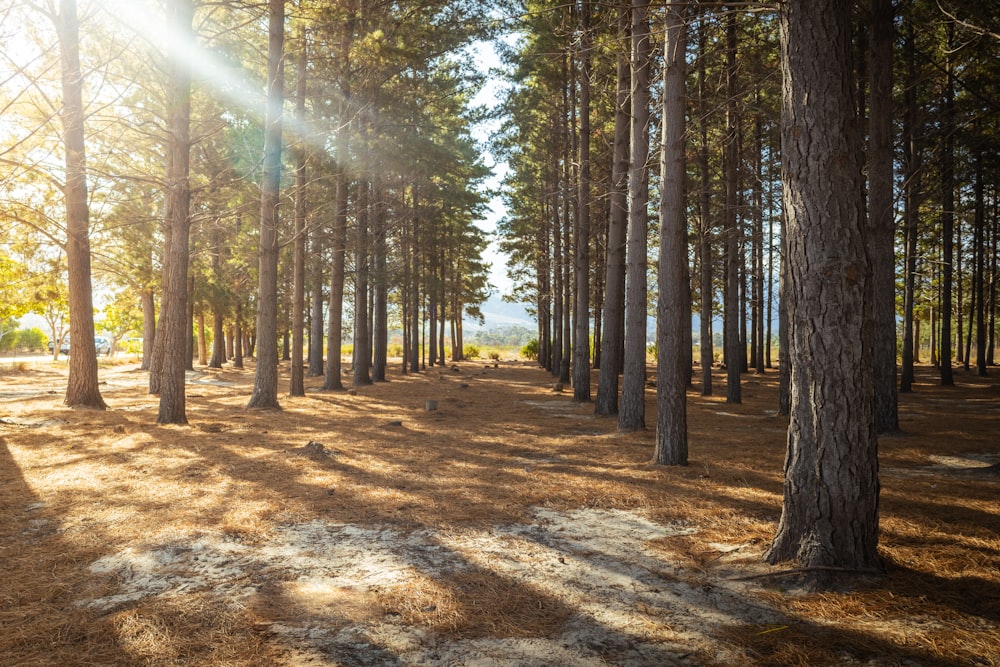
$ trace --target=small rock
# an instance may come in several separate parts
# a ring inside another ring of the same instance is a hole
[[[118,424],[113,426],[113,433],[120,434],[125,434],[126,432],[125,426],[121,424]]]
[[[553,392],[562,392],[564,388],[563,384],[561,382],[557,382],[553,384],[552,389]]]
[[[467,383],[461,383],[459,386],[459,387],[464,389],[469,387],[469,384]]]
[[[438,409],[438,402],[435,400],[427,400],[425,404],[425,411],[433,411]]]
[[[385,425],[388,427],[401,427],[402,425],[402,421],[400,420],[394,420],[389,422]]]

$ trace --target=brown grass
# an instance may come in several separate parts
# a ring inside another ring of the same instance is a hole
[[[261,575],[254,604],[230,604],[202,590],[155,596],[102,609],[78,603],[116,592],[119,581],[88,569],[100,557],[182,536],[221,534],[241,545],[264,545],[278,527],[314,521],[391,529],[398,532],[483,530],[530,521],[532,508],[635,510],[665,525],[691,527],[691,534],[655,540],[648,547],[677,565],[665,578],[703,587],[738,576],[771,571],[759,562],[780,516],[785,420],[776,415],[776,374],[745,377],[742,406],[689,392],[690,466],[681,469],[649,466],[654,433],[617,434],[614,421],[592,416],[592,407],[551,391],[551,377],[528,362],[468,363],[359,388],[355,394],[317,392],[321,379],[309,379],[306,398],[282,398],[282,411],[245,410],[253,371],[203,369],[188,387],[188,426],[156,426],[157,399],[145,394],[145,375],[126,365],[102,369],[108,412],[66,409],[61,404],[66,368],[0,369],[0,564],[0,665],[258,665],[278,663],[287,652],[270,627],[307,618],[333,628],[385,619],[451,638],[558,637],[576,611],[566,600],[478,564],[437,577],[418,572],[408,581],[366,592],[350,589],[308,592],[297,582]],[[1000,382],[958,373],[958,388],[936,387],[932,369],[922,368],[916,393],[900,397],[904,434],[881,438],[881,548],[889,569],[885,579],[857,583],[846,593],[809,594],[781,588],[791,583],[782,577],[755,580],[747,589],[748,602],[778,610],[782,623],[731,622],[711,632],[718,643],[760,665],[852,664],[1000,664],[1000,506],[997,475],[974,466],[999,462]],[[693,647],[701,665],[713,662],[705,647]],[[655,423],[653,393],[648,394],[647,423]],[[438,410],[424,410],[427,399],[438,400]],[[668,622],[648,629],[668,635]]]

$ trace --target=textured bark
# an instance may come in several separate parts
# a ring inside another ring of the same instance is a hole
[[[580,111],[578,205],[575,230],[574,274],[575,282],[574,305],[573,376],[574,401],[591,401],[590,372],[590,270],[591,198],[590,114],[592,44],[593,38],[590,24],[591,0],[581,0],[580,75]]]
[[[217,306],[213,308],[213,335],[212,352],[208,367],[217,368],[221,368],[226,359],[225,317],[221,308]]]
[[[292,315],[291,320],[292,336],[290,368],[290,382],[289,395],[294,396],[305,396],[303,354],[304,356],[306,253],[306,146],[304,138],[300,137],[296,149],[295,162],[295,192]],[[306,119],[305,109],[306,95],[307,51],[305,32],[301,32],[296,68],[295,118],[299,128],[304,128]]]
[[[987,337],[986,332],[985,285],[985,238],[986,234],[985,211],[984,160],[983,151],[980,146],[976,156],[975,175],[974,263],[973,298],[975,304],[974,325],[976,336],[976,370],[978,376],[983,377],[987,375],[987,358],[986,351]]]
[[[284,0],[269,0],[268,88],[264,146],[263,170],[261,178],[261,216],[258,248],[259,256],[259,275],[256,334],[257,361],[252,395],[248,403],[249,408],[279,408],[277,386],[278,382],[277,273],[279,244],[278,231],[278,215],[282,137],[282,103],[284,96],[283,76]]]
[[[94,331],[85,145],[84,141],[83,76],[79,59],[79,30],[75,0],[61,0],[58,16],[54,17],[59,38],[63,105],[61,112],[65,152],[66,181],[64,187],[67,238],[66,245],[69,291],[70,331],[72,350],[69,359],[69,374],[64,404],[73,407],[86,407],[102,409],[106,406],[99,389]]]
[[[619,391],[619,376],[622,372],[624,347],[625,255],[626,230],[628,222],[627,203],[627,188],[629,157],[629,124],[630,74],[629,59],[623,49],[618,55],[617,70],[617,94],[615,110],[615,130],[609,203],[610,211],[607,235],[606,270],[603,315],[604,330],[601,340],[601,363],[594,412],[599,415],[610,415],[618,413]],[[619,36],[624,37],[628,34],[629,11],[623,7],[620,11]]]
[[[630,129],[629,206],[626,259],[625,338],[622,390],[619,409],[618,430],[631,431],[645,428],[646,342],[647,310],[648,295],[647,288],[648,178],[650,99],[650,39],[648,4],[642,0],[633,0],[632,6],[631,125]]]
[[[709,158],[709,122],[707,104],[708,91],[706,66],[708,43],[708,31],[705,21],[698,21],[698,110],[700,143],[698,161],[698,167],[700,179],[698,240],[699,244],[700,354],[701,380],[701,395],[708,396],[713,394],[712,369],[714,361],[713,318],[714,289],[713,284],[713,226],[711,216],[711,176]]]
[[[684,329],[690,330],[690,314],[686,299],[689,288],[687,270],[687,225],[685,215],[685,83],[686,67],[685,55],[687,36],[684,3],[668,3],[667,8],[664,50],[663,123],[661,150],[661,185],[659,264],[658,268],[657,343],[657,426],[653,463],[668,465],[688,465],[688,453],[686,405],[686,390],[691,348],[685,342]]]
[[[779,11],[783,81],[782,138],[784,200],[787,212],[788,288],[792,401],[785,468],[784,501],[778,532],[765,558],[772,563],[793,559],[805,567],[832,567],[875,572],[882,567],[877,553],[879,484],[870,354],[865,336],[870,270],[866,260],[865,225],[861,202],[861,141],[855,112],[848,0],[788,0]],[[819,569],[812,583],[823,587],[831,571]]]
[[[954,203],[955,177],[954,173],[955,127],[954,73],[951,56],[947,56],[947,77],[941,122],[944,136],[944,146],[941,161],[941,197],[942,271],[941,288],[940,327],[938,364],[940,369],[940,384],[944,386],[954,386],[952,363],[952,333],[954,273]],[[953,26],[948,24],[948,53],[952,53],[953,41],[952,36]]]
[[[154,355],[161,355],[158,379],[160,399],[157,423],[186,423],[185,372],[190,361],[189,346],[192,332],[188,322],[188,277],[190,222],[190,187],[188,179],[190,159],[190,69],[184,66],[184,55],[188,46],[183,40],[171,41],[170,64],[171,69],[167,98],[168,103],[167,188],[165,217],[170,241],[166,249],[163,301]],[[192,41],[193,3],[189,0],[176,0],[168,5],[170,23],[178,33]]]
[[[368,304],[369,276],[368,231],[371,202],[371,193],[369,184],[362,184],[359,199],[356,225],[355,252],[354,319],[354,357],[352,386],[363,386],[372,384],[370,373],[370,334]]]
[[[150,370],[150,362],[152,355],[152,349],[157,327],[156,318],[156,310],[155,293],[151,287],[147,287],[142,290],[141,295],[141,300],[143,316],[143,328],[142,361],[139,369],[146,371]]]
[[[736,62],[737,52],[736,13],[729,13],[726,18],[726,58],[727,98],[726,113],[727,135],[725,139],[724,176],[726,190],[724,219],[725,229],[725,252],[726,280],[724,298],[725,359],[727,370],[727,403],[742,403],[740,374],[746,358],[746,348],[742,345],[740,300],[741,232],[738,222],[738,164],[737,121]]]
[[[906,108],[903,121],[905,183],[904,210],[905,243],[904,304],[903,318],[902,369],[900,381],[900,392],[911,393],[914,380],[914,364],[919,356],[919,322],[914,321],[914,309],[916,281],[918,228],[918,215],[921,199],[921,153],[916,126],[918,113],[916,89],[917,84],[914,42],[915,37],[912,19],[908,19],[905,51],[907,62],[907,80],[904,93]]]
[[[892,0],[871,0],[870,75],[869,189],[869,243],[872,271],[873,360],[876,427],[881,434],[898,431],[899,425],[897,392],[895,282],[895,215],[893,191],[893,136],[892,91],[893,46],[894,40]]]

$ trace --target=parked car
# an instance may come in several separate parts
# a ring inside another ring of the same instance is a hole
[[[110,356],[112,349],[111,341],[107,337],[101,336],[95,336],[95,345],[97,356],[101,355]],[[64,339],[60,347],[60,353],[69,355],[70,351],[70,338],[68,334]],[[50,342],[49,347],[51,352],[53,347],[52,343]]]

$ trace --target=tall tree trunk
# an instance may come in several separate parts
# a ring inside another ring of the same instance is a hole
[[[152,349],[157,327],[156,318],[156,307],[155,294],[152,287],[145,287],[141,293],[141,300],[143,316],[143,328],[142,359],[140,370],[150,370],[150,362],[152,355]]]
[[[277,281],[279,241],[278,236],[278,215],[282,137],[282,106],[284,97],[283,74],[284,0],[269,0],[269,31],[267,75],[268,90],[265,128],[263,169],[261,179],[261,214],[259,244],[259,285],[258,290],[256,336],[257,359],[253,391],[248,404],[249,408],[279,408],[277,393],[278,378]]]
[[[373,330],[372,334],[373,350],[372,380],[376,382],[387,382],[388,328],[388,284],[389,280],[387,264],[387,227],[385,209],[379,193],[376,197],[377,204],[374,213],[374,288],[373,292],[374,302]]]
[[[323,254],[323,245],[322,234],[316,232],[312,237],[311,253],[313,258],[311,275],[310,316],[310,327],[307,376],[312,377],[324,376],[324,353],[323,349],[324,335],[323,304],[323,286],[324,277],[323,270],[324,264],[322,260]]]
[[[947,386],[954,386],[952,363],[952,333],[954,274],[954,197],[955,183],[954,168],[955,126],[954,79],[952,51],[953,43],[953,25],[949,23],[948,28],[946,84],[941,123],[944,136],[944,142],[941,160],[941,193],[942,211],[941,216],[942,252],[941,311],[939,315],[941,321],[939,340],[940,350],[938,362],[940,369],[940,385]]]
[[[170,81],[167,94],[168,106],[167,189],[165,216],[170,238],[165,261],[165,279],[160,321],[155,354],[162,354],[159,382],[160,403],[157,423],[186,424],[185,371],[190,363],[189,344],[191,332],[187,317],[190,220],[190,188],[188,179],[190,152],[190,99],[191,75],[185,59],[192,40],[193,3],[189,0],[175,0],[168,5],[168,22],[182,39],[170,41]]]
[[[740,374],[746,358],[746,348],[742,345],[740,295],[741,237],[738,212],[738,122],[736,68],[737,49],[736,12],[730,12],[726,17],[726,67],[727,89],[726,119],[727,129],[724,163],[726,195],[725,199],[726,277],[724,316],[727,376],[727,403],[742,403]]]
[[[243,318],[243,305],[241,300],[237,300],[234,329],[234,344],[233,367],[237,369],[244,369],[244,341]]]
[[[764,336],[764,242],[763,219],[764,212],[763,199],[764,168],[763,159],[763,118],[757,113],[754,124],[754,147],[755,177],[753,183],[753,233],[752,242],[753,264],[752,286],[753,336],[754,346],[753,363],[755,372],[762,375],[765,371]]]
[[[226,359],[225,315],[221,307],[217,305],[212,309],[213,321],[213,341],[211,358],[209,362],[209,367],[216,368],[221,368]]]
[[[627,186],[629,162],[629,127],[630,71],[628,54],[623,46],[617,54],[616,72],[617,76],[615,119],[609,204],[609,220],[606,244],[606,271],[600,356],[600,371],[594,411],[599,415],[610,415],[618,413],[619,391],[619,377],[623,368],[626,235],[627,221]],[[623,6],[619,10],[619,37],[627,37],[630,11]]]
[[[777,533],[765,559],[771,563],[793,560],[813,570],[807,578],[815,586],[827,585],[835,567],[869,572],[882,569],[877,551],[879,482],[870,357],[866,336],[870,270],[866,261],[865,224],[861,199],[862,150],[855,111],[850,31],[850,0],[787,0],[779,9],[783,80],[782,143],[784,196],[788,217],[789,310],[791,314],[790,357],[792,372],[792,400],[785,471],[784,502]]]
[[[369,345],[370,337],[368,300],[369,282],[369,257],[368,229],[372,200],[370,183],[362,183],[360,187],[356,228],[355,251],[354,330],[353,334],[355,361],[353,369],[352,386],[363,386],[372,384],[370,373],[370,362],[371,354]]]
[[[591,197],[590,114],[592,46],[593,40],[590,23],[591,11],[591,0],[581,0],[580,7],[581,26],[580,49],[580,109],[578,207],[574,233],[575,239],[574,270],[575,276],[573,381],[574,401],[591,401],[590,380],[590,269]]]
[[[708,396],[713,394],[712,371],[714,361],[713,320],[714,289],[713,282],[713,237],[711,213],[711,181],[709,157],[709,128],[707,102],[708,91],[706,66],[708,43],[708,30],[705,21],[698,21],[698,110],[700,143],[698,161],[698,168],[700,177],[698,238],[699,244],[699,258],[700,342],[701,395]]]
[[[61,114],[65,151],[66,178],[64,188],[67,239],[66,244],[69,290],[70,332],[73,350],[69,360],[69,374],[64,404],[72,407],[107,408],[99,390],[98,371],[94,331],[85,144],[84,140],[83,77],[79,59],[79,27],[75,0],[60,0],[59,15],[53,17],[59,38],[63,104]]]
[[[689,290],[687,271],[687,225],[685,215],[685,91],[687,35],[684,4],[672,1],[667,7],[664,52],[663,123],[661,150],[661,173],[662,193],[660,209],[660,236],[658,274],[657,337],[657,418],[656,443],[653,463],[667,465],[688,465],[688,454],[686,404],[687,373],[690,365],[691,347],[685,344],[684,329],[690,331],[691,320],[685,297]]]
[[[419,185],[413,185],[413,212],[411,241],[409,245],[409,250],[412,257],[412,262],[410,286],[410,316],[411,322],[409,351],[410,359],[410,370],[415,373],[420,371],[420,360],[421,308],[420,289],[421,285],[420,274],[420,254],[418,244],[421,212],[419,198]]]
[[[304,377],[305,303],[306,257],[306,145],[305,138],[300,136],[295,150],[295,182],[294,239],[292,312],[291,321],[292,339],[290,359],[290,396],[305,396]],[[299,35],[301,42],[297,56],[295,112],[296,123],[300,129],[305,127],[306,112],[307,38],[304,29]]]
[[[870,119],[868,176],[869,180],[869,246],[872,274],[872,304],[873,360],[876,427],[881,434],[899,431],[896,352],[895,269],[895,215],[893,189],[893,111],[892,98],[893,76],[894,12],[891,0],[870,0],[871,20],[870,43]]]
[[[977,375],[983,377],[987,376],[986,353],[987,336],[986,332],[984,275],[985,277],[985,236],[986,232],[985,211],[984,161],[982,146],[977,151],[975,163],[975,214],[974,247],[974,288],[973,299],[976,305],[974,324],[976,332],[976,365]]]
[[[632,0],[632,22],[630,155],[628,185],[629,218],[627,234],[626,265],[625,338],[622,392],[619,408],[618,430],[631,431],[645,428],[646,342],[647,314],[647,249],[648,217],[650,86],[650,55],[651,51],[648,3],[643,0]]]
[[[904,164],[905,171],[904,188],[905,259],[902,364],[900,383],[900,392],[911,393],[914,380],[914,364],[919,356],[919,321],[914,322],[917,260],[918,222],[921,197],[922,155],[918,137],[917,77],[916,73],[913,18],[908,16],[905,51],[907,62],[907,82],[904,95],[906,107],[903,120]],[[915,325],[917,330],[915,339]]]

